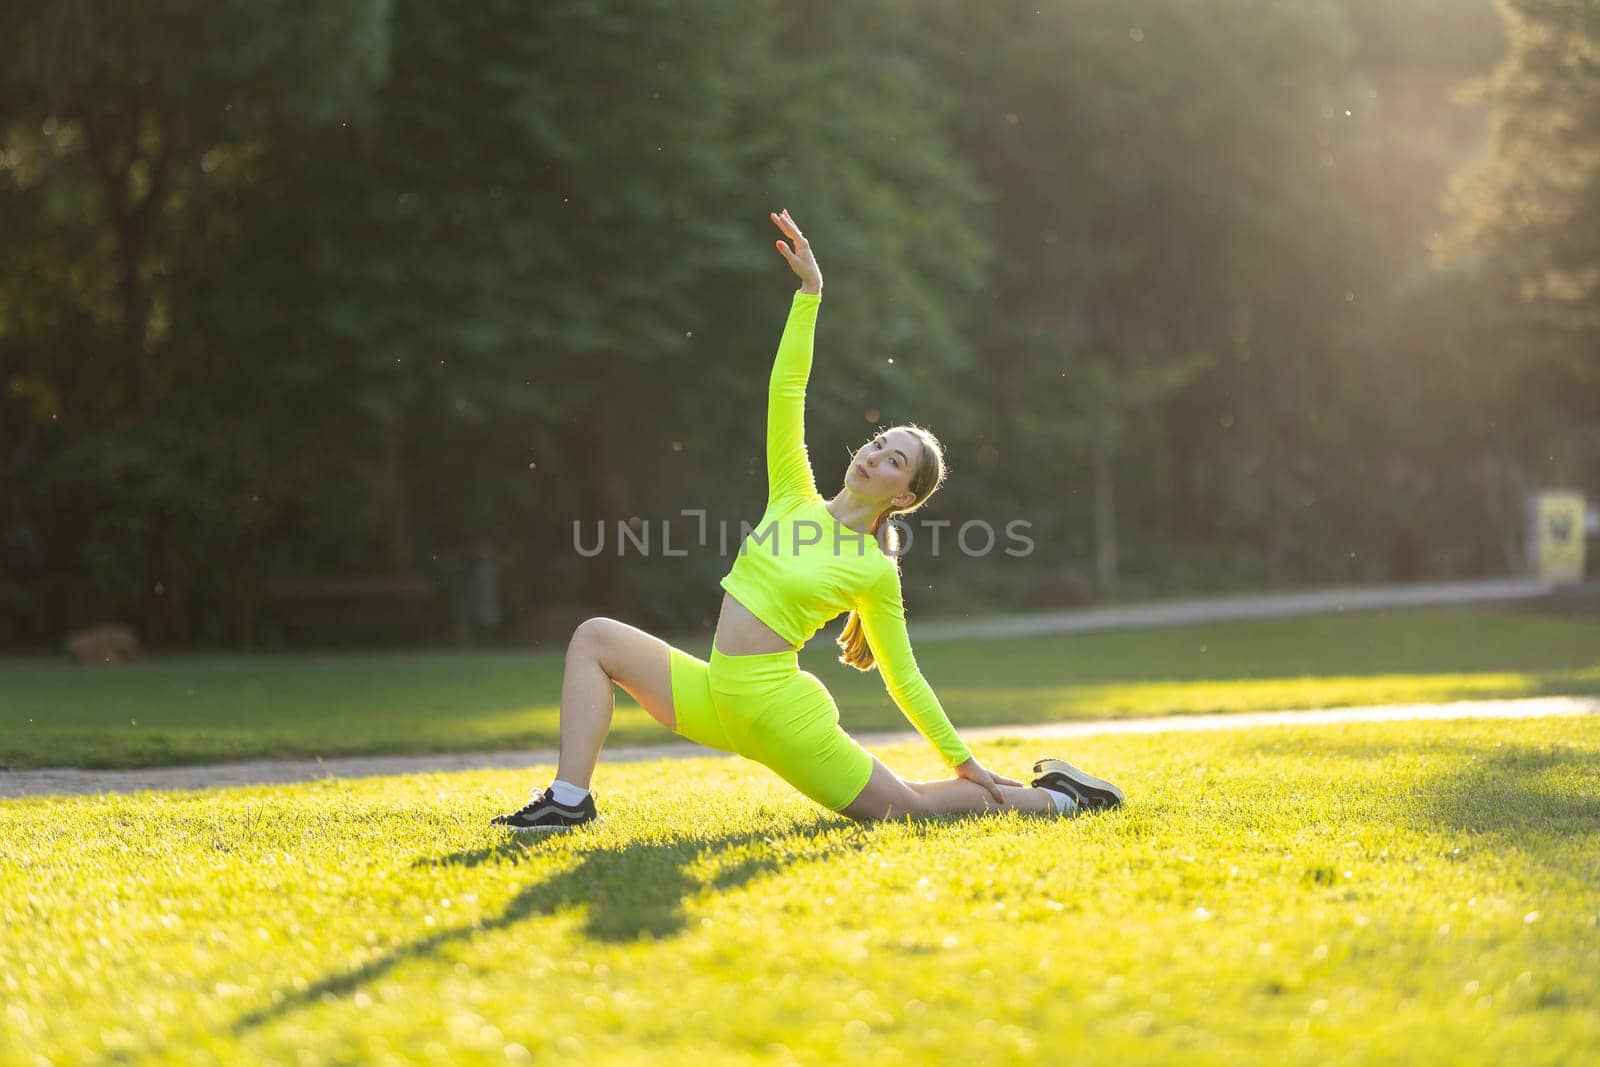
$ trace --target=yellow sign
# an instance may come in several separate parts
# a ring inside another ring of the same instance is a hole
[[[1566,491],[1544,491],[1537,494],[1537,556],[1539,578],[1552,582],[1581,581],[1585,567],[1585,499],[1582,493]]]

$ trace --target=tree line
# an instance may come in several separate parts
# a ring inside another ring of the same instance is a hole
[[[936,0],[808,5],[770,0],[434,4],[366,0],[161,0],[141,5],[7,5],[0,9],[0,379],[0,643],[48,643],[73,624],[121,617],[159,645],[270,642],[274,579],[365,574],[428,576],[449,594],[474,558],[497,562],[503,637],[536,635],[577,605],[668,628],[708,623],[726,557],[577,554],[573,523],[658,522],[691,509],[734,521],[760,513],[763,390],[793,280],[771,249],[767,211],[790,208],[814,241],[828,281],[808,410],[813,462],[824,487],[875,426],[915,420],[945,440],[952,477],[930,515],[1029,524],[1035,551],[1017,560],[911,559],[907,598],[915,610],[979,610],[1251,585],[1500,573],[1515,567],[1526,489],[1596,481],[1600,278],[1596,9],[1588,0],[1265,2],[1261,0]]]

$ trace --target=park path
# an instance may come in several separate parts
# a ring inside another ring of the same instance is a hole
[[[260,760],[121,770],[43,769],[0,772],[0,798],[103,794],[159,790],[187,790],[266,784],[285,784],[329,778],[353,778],[473,770],[553,766],[558,753],[554,748],[411,756],[364,756],[301,760]],[[1541,698],[1177,716],[976,727],[961,730],[963,738],[970,741],[1001,739],[1061,740],[1111,734],[1142,734],[1243,729],[1267,726],[1466,719],[1516,719],[1600,715],[1600,698],[1553,697]],[[602,762],[693,757],[733,758],[688,742],[613,747],[604,750]],[[857,737],[868,749],[919,740],[913,731],[860,733]]]
[[[1083,633],[1410,607],[1455,606],[1539,600],[1557,592],[1557,586],[1537,579],[1490,579],[1435,583],[1347,587],[1298,592],[1268,593],[1157,602],[1143,605],[1110,606],[1036,612],[985,618],[949,618],[912,625],[915,641],[1007,638],[1065,633]]]

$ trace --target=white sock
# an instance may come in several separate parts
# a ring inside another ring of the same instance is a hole
[[[583,800],[589,796],[590,791],[556,778],[549,789],[549,796],[558,803],[571,808],[581,804]]]
[[[1058,814],[1064,814],[1077,811],[1078,806],[1074,798],[1065,793],[1040,786],[1055,803]]]

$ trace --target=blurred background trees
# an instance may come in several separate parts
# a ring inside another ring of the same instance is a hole
[[[1036,549],[1028,558],[912,555],[907,594],[915,609],[974,610],[1252,586],[1506,573],[1515,563],[1526,487],[1600,481],[1600,227],[1599,4],[1582,0],[1418,0],[848,3],[427,3],[164,0],[147,5],[0,5],[0,514],[0,642],[45,643],[75,623],[122,617],[158,645],[272,640],[266,591],[277,577],[422,574],[448,590],[474,555],[498,561],[504,638],[535,636],[567,604],[665,628],[707,625],[717,602],[714,524],[760,513],[762,392],[794,280],[772,248],[768,210],[789,207],[816,242],[828,285],[808,427],[820,483],[831,492],[848,447],[895,420],[929,424],[947,442],[952,478],[928,518],[1029,520]],[[677,520],[681,509],[705,509],[713,545],[678,557],[576,553],[572,523]]]

